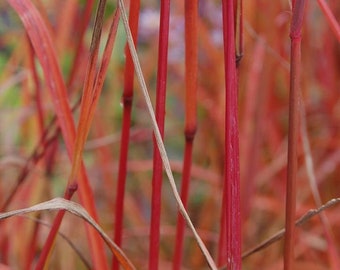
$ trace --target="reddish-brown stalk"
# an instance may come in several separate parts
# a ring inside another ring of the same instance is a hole
[[[289,270],[293,269],[294,256],[295,234],[296,197],[296,185],[297,163],[298,140],[299,128],[300,84],[301,62],[301,34],[305,2],[304,0],[297,0],[293,6],[293,13],[290,31],[291,45],[291,61],[290,82],[289,105],[289,123],[288,146],[287,184],[286,185],[286,218],[285,227],[286,231],[284,249],[284,269]]]
[[[339,43],[340,41],[340,26],[326,1],[324,0],[318,0],[318,3],[328,22],[334,34],[338,41]]]
[[[192,1],[185,1],[185,77],[186,97],[185,101],[186,107],[185,130],[185,145],[181,191],[181,197],[184,207],[187,207],[191,171],[192,155],[193,143],[196,132],[197,124],[197,118],[196,114],[197,106],[197,74],[198,56],[197,39],[198,1],[194,0]],[[177,227],[175,249],[173,264],[173,269],[181,269],[181,265],[183,252],[183,240],[184,236],[185,222],[181,214],[178,214],[177,223]]]
[[[241,227],[240,204],[239,158],[238,131],[238,98],[235,50],[234,15],[234,0],[222,0],[223,29],[224,54],[225,74],[226,100],[225,125],[225,175],[223,191],[223,200],[221,218],[221,233],[219,247],[219,264],[226,264],[228,269],[241,269]]]
[[[36,55],[40,62],[45,76],[47,86],[50,91],[58,120],[67,149],[69,156],[72,157],[74,152],[75,128],[70,107],[69,107],[66,88],[63,80],[59,66],[56,59],[56,55],[51,38],[39,13],[33,4],[27,0],[20,1],[14,0],[7,0],[15,10],[24,24],[25,28],[35,50]],[[107,269],[103,243],[96,231],[89,226],[86,226],[94,265],[97,269]],[[84,166],[81,166],[79,181],[79,193],[81,202],[93,218],[97,218],[92,191],[88,181]],[[51,232],[54,236],[49,237],[44,249],[48,250],[52,244],[64,213],[63,211],[59,211]],[[65,193],[65,198],[71,198],[76,189],[77,185],[69,185]],[[37,264],[37,269],[42,269],[45,263]]]
[[[126,178],[129,142],[131,121],[131,114],[133,98],[134,78],[134,67],[128,44],[125,48],[126,59],[124,77],[124,90],[122,98],[123,108],[123,118],[121,136],[120,145],[121,147],[120,152],[117,185],[116,193],[115,216],[115,227],[114,240],[117,245],[121,247],[122,239],[122,233],[124,214],[124,201]],[[129,18],[129,24],[134,44],[136,47],[139,19],[140,1],[136,0],[134,1],[130,1]],[[118,261],[114,258],[113,260],[112,269],[119,269]]]
[[[156,95],[156,119],[160,133],[163,140],[164,134],[164,127],[166,92],[167,75],[168,53],[169,20],[170,16],[170,0],[162,0],[160,10],[159,46],[158,61]],[[153,172],[152,183],[151,214],[150,237],[149,266],[149,270],[158,270],[160,238],[160,220],[161,214],[162,180],[163,167],[162,162],[155,138],[153,138],[154,149],[153,154]]]

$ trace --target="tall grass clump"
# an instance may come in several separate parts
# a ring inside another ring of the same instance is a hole
[[[224,0],[220,1],[104,1],[68,1],[6,0],[0,6],[0,269],[290,269],[336,269],[340,268],[339,249],[340,244],[338,205],[340,200],[338,182],[340,163],[339,124],[340,28],[339,24],[340,4],[336,1],[263,1]]]

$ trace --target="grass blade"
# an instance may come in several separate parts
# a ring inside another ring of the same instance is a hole
[[[66,211],[81,218],[86,221],[89,225],[95,229],[118,259],[122,266],[126,269],[131,270],[136,268],[133,265],[121,249],[117,246],[84,208],[80,205],[74,202],[60,198],[56,198],[54,199],[40,203],[30,207],[11,211],[3,213],[0,213],[0,220],[6,219],[14,216],[21,215],[33,212],[51,210],[59,210]]]

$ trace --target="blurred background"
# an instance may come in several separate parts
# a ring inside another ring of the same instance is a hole
[[[284,227],[288,120],[288,105],[290,58],[290,41],[289,34],[291,14],[289,0],[272,1],[253,0],[243,2],[244,12],[243,44],[238,68],[239,86],[239,126],[243,241],[242,250],[247,251]],[[301,216],[310,209],[318,207],[317,190],[322,203],[339,196],[340,154],[340,45],[317,1],[307,1],[302,40],[302,73],[297,215]],[[198,128],[194,143],[192,171],[188,212],[209,250],[215,257],[218,244],[224,163],[224,109],[225,97],[221,1],[199,1],[198,60]],[[32,76],[32,63],[29,57],[29,43],[19,18],[6,2],[0,3],[0,202],[2,206],[14,189],[26,162],[38,144],[43,130],[52,120],[55,114],[40,66],[35,59],[41,88],[38,94]],[[109,69],[84,154],[84,159],[94,193],[101,226],[112,236],[114,227],[114,208],[122,119],[121,97],[124,82],[125,48],[126,40],[124,30],[120,24]],[[147,266],[150,213],[153,144],[151,122],[137,82],[135,80],[125,206],[123,249],[140,270]],[[171,4],[165,134],[164,141],[179,189],[181,176],[184,144],[185,80],[184,2],[175,0]],[[71,78],[72,69],[79,40],[79,33],[85,1],[42,1],[33,1],[43,16],[53,40],[65,81],[68,86],[70,105],[75,106],[81,94],[93,24],[93,18],[85,33],[76,74]],[[43,159],[28,168],[28,174],[15,192],[7,210],[28,206],[63,194],[71,167],[63,141],[59,135],[56,140],[48,146]],[[325,212],[324,222],[317,216],[297,230],[296,253],[299,269],[328,269],[339,251],[340,235],[338,208],[334,207]],[[159,19],[159,1],[142,1],[141,5],[137,51],[151,98],[155,103]],[[28,248],[34,225],[30,219],[14,218],[3,222],[1,248],[9,253],[0,255],[1,262],[8,260],[16,269],[23,269],[24,255]],[[177,206],[165,176],[162,196],[160,269],[171,268],[176,230]],[[243,260],[243,269],[271,269],[282,267],[282,240],[267,248]],[[85,269],[79,258],[65,240],[59,237],[50,261],[51,269]],[[81,220],[67,214],[60,229],[87,258],[89,253]],[[183,269],[207,269],[205,260],[189,230],[186,234]],[[115,1],[108,1],[103,35],[106,39],[115,6]],[[43,244],[49,229],[42,226],[37,237],[37,252]],[[340,19],[340,1],[329,0],[328,4],[335,17]],[[40,213],[35,217],[51,224],[55,213]],[[306,157],[313,159],[313,168],[306,169]],[[74,120],[79,118],[79,110],[74,109]],[[43,107],[37,108],[37,94]],[[43,111],[43,118],[37,113]]]

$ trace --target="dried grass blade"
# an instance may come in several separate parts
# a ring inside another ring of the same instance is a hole
[[[301,226],[308,221],[313,217],[319,214],[333,206],[334,206],[339,203],[340,203],[340,198],[334,198],[318,208],[313,210],[309,210],[307,213],[297,220],[295,222],[295,226]],[[285,234],[285,229],[282,229],[276,233],[272,236],[255,247],[247,251],[242,254],[242,259],[244,259],[261,250],[269,246],[282,238]]]
[[[0,220],[8,218],[33,212],[51,210],[63,210],[71,213],[83,219],[95,229],[100,235],[124,268],[130,270],[135,268],[131,262],[124,253],[110,238],[104,231],[89,214],[82,206],[74,202],[60,198],[57,198],[41,203],[35,205],[31,207],[11,211],[0,214]]]
[[[127,37],[128,43],[135,67],[136,72],[138,80],[140,84],[143,95],[148,109],[152,124],[158,148],[161,154],[162,161],[171,186],[172,190],[180,211],[187,223],[189,227],[192,231],[196,240],[204,255],[211,269],[217,269],[217,268],[211,256],[203,242],[198,234],[185,209],[178,193],[174,179],[171,169],[169,160],[158,128],[155,116],[150,98],[142,72],[141,68],[133,41],[130,29],[129,28],[128,21],[124,4],[123,0],[119,0],[119,7],[121,11],[122,17],[123,22]]]

